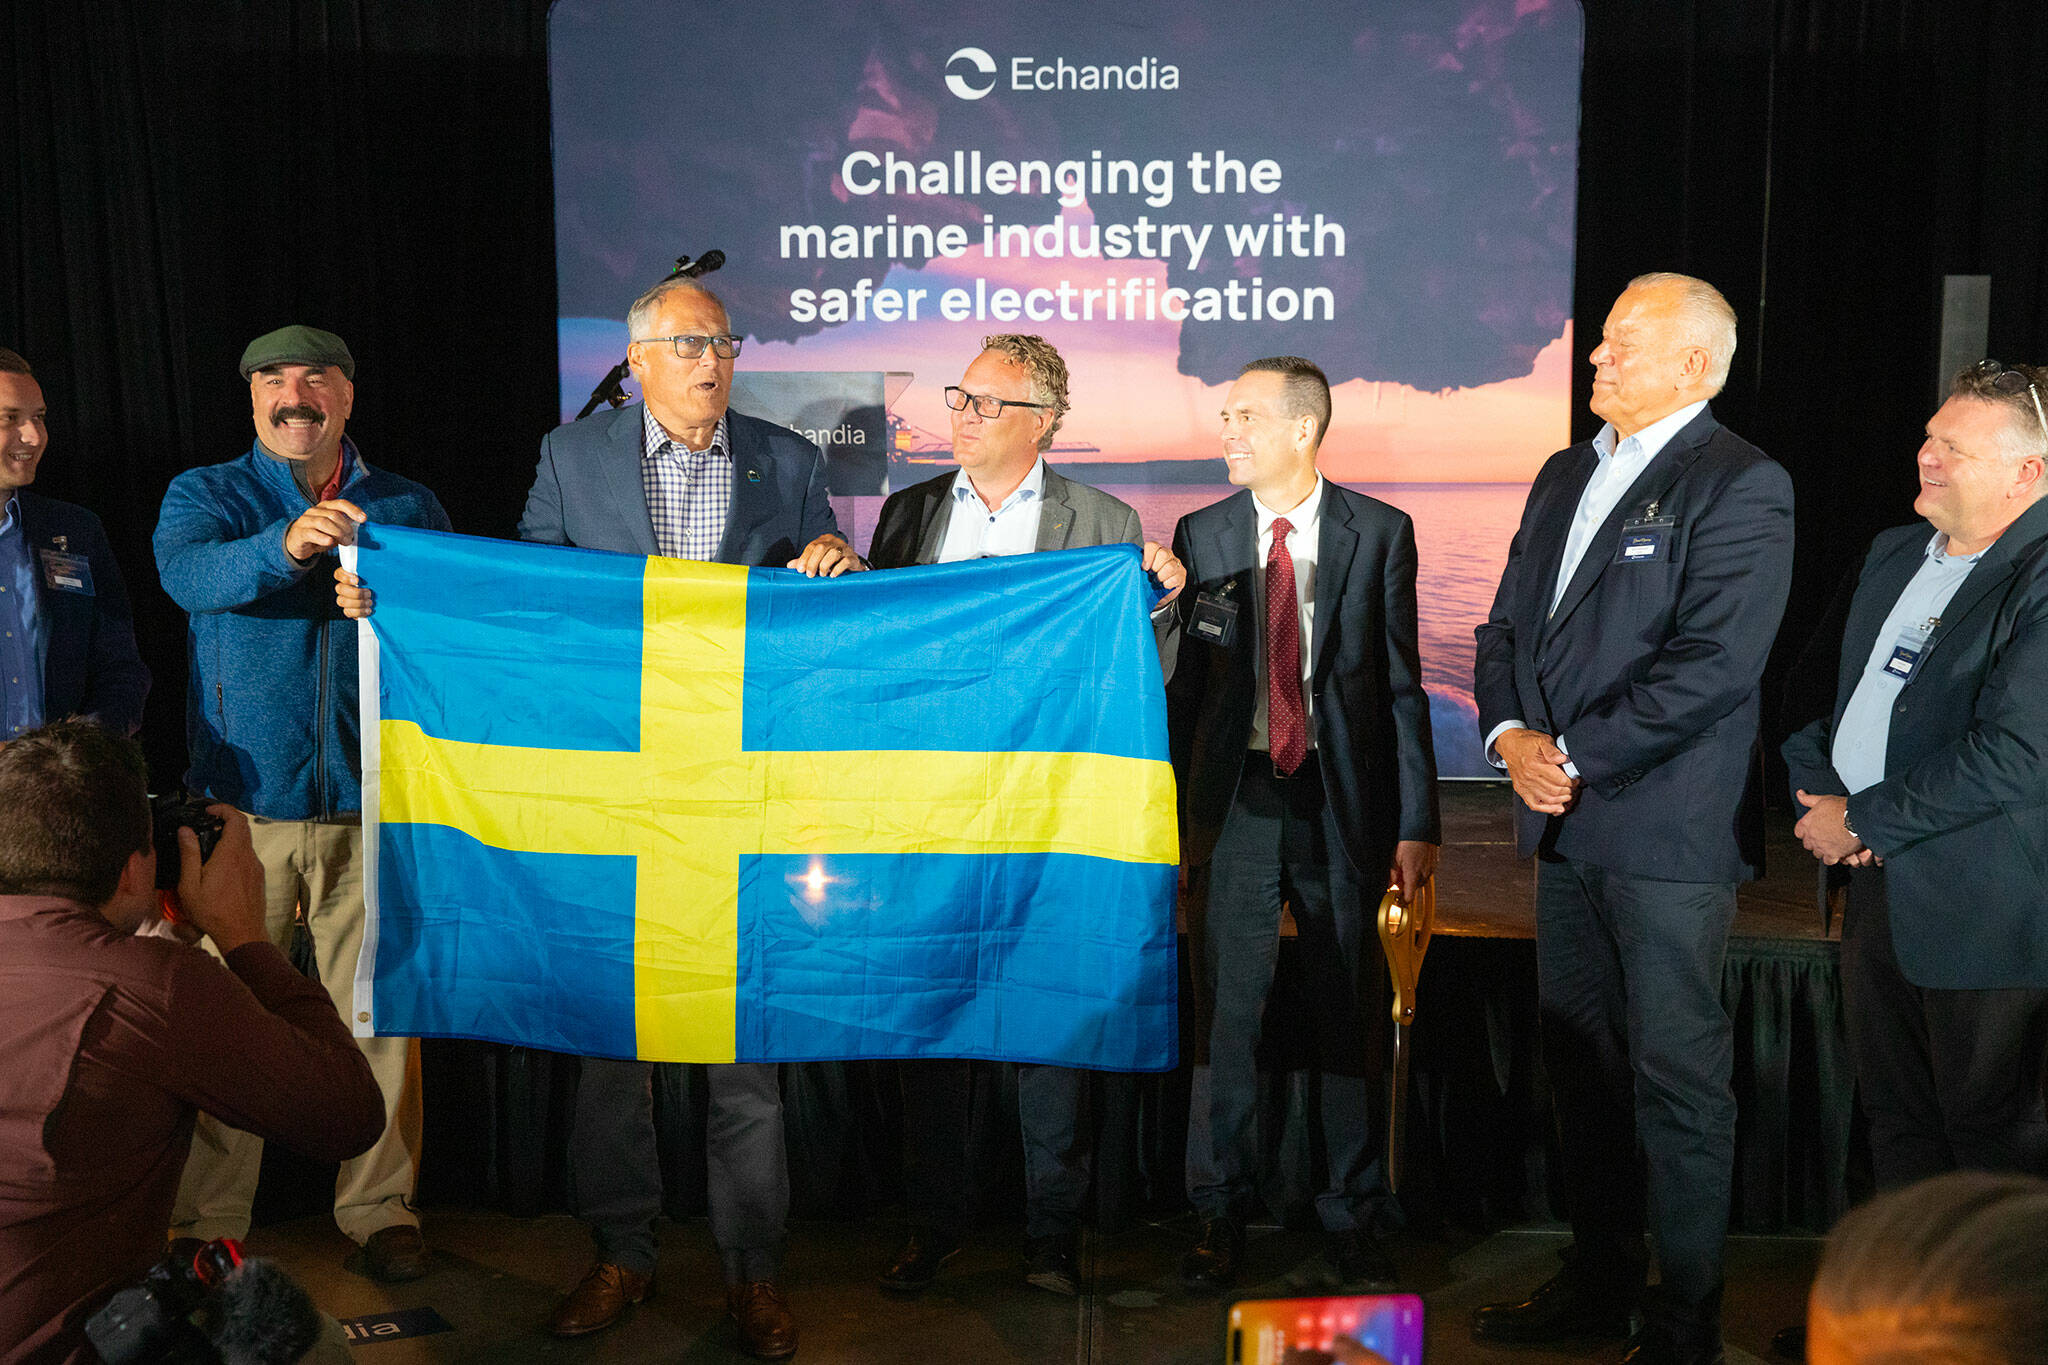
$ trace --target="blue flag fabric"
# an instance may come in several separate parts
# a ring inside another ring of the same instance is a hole
[[[1153,596],[1133,547],[1117,546],[813,580],[794,573],[503,542],[373,525],[353,556],[378,605],[362,632],[369,919],[357,987],[358,1033],[485,1038],[592,1055],[697,1061],[968,1056],[1130,1070],[1170,1069],[1176,1056],[1175,811],[1160,668],[1147,611]]]

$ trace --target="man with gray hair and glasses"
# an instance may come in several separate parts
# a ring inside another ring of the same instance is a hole
[[[2048,1035],[2048,710],[2048,477],[2048,417],[2042,405],[2048,369],[1984,361],[1959,373],[1917,452],[1919,522],[1881,533],[1869,547],[1846,619],[1834,711],[1793,735],[1782,748],[1802,815],[1795,832],[1821,861],[1850,868],[1840,965],[1850,1052],[1869,1125],[1877,1184],[1888,1189],[1957,1169],[2039,1172],[2048,1153],[2041,1080]]]
[[[735,360],[742,345],[719,298],[691,280],[659,284],[631,306],[628,362],[644,401],[560,427],[543,439],[539,464],[519,530],[524,540],[741,565],[787,567],[819,577],[866,568],[841,537],[827,497],[826,465],[818,447],[784,427],[727,410]],[[653,1289],[662,1183],[656,1148],[651,1062],[589,1057],[583,1060],[570,1145],[576,1210],[591,1224],[597,1263],[554,1312],[552,1332],[577,1337],[607,1328]],[[736,1063],[710,1066],[706,1147],[711,1228],[720,1252],[740,1350],[758,1358],[786,1358],[797,1349],[797,1328],[778,1286],[789,1194],[777,1065]]]

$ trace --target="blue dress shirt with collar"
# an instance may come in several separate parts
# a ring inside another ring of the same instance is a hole
[[[1919,643],[1963,584],[1984,552],[1959,557],[1948,553],[1946,535],[1938,531],[1928,540],[1923,563],[1906,585],[1881,626],[1856,687],[1836,728],[1831,759],[1849,794],[1853,795],[1884,779],[1892,708],[1907,679],[1889,667],[1896,648],[1911,635]]]
[[[12,738],[44,723],[43,673],[46,645],[35,577],[35,557],[28,543],[17,498],[10,495],[0,516],[0,738]]]

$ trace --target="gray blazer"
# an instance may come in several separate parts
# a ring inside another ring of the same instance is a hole
[[[1035,550],[1044,551],[1122,543],[1141,544],[1144,536],[1138,514],[1129,505],[1097,488],[1067,480],[1048,465],[1045,471],[1042,511]],[[893,494],[882,508],[867,558],[875,569],[883,569],[935,563],[942,548],[949,523],[954,471],[950,471]]]
[[[1116,544],[1144,544],[1140,515],[1129,505],[1097,488],[1067,479],[1048,465],[1045,470],[1041,514],[1035,552]],[[888,569],[936,563],[949,527],[953,470],[892,494],[882,507],[867,557],[873,569]],[[1153,625],[1165,675],[1172,675],[1180,630],[1177,613],[1165,610],[1154,612]]]

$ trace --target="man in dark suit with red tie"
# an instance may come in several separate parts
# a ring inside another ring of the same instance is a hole
[[[1222,437],[1230,481],[1245,490],[1181,519],[1173,545],[1190,583],[1180,601],[1183,638],[1167,694],[1190,889],[1189,924],[1200,1032],[1187,1147],[1189,1196],[1202,1220],[1201,1240],[1181,1264],[1182,1283],[1199,1292],[1222,1292],[1234,1282],[1243,1253],[1243,1220],[1253,1200],[1256,1050],[1276,964],[1283,901],[1299,927],[1306,990],[1289,1005],[1310,1011],[1321,1050],[1320,1117],[1330,1181],[1316,1201],[1335,1280],[1348,1284],[1392,1280],[1396,1270],[1371,1233],[1387,1194],[1371,1113],[1386,1015],[1387,974],[1376,936],[1375,910],[1389,881],[1407,898],[1433,874],[1440,838],[1430,721],[1419,656],[1414,532],[1406,513],[1322,479],[1314,463],[1332,408],[1323,371],[1301,357],[1275,357],[1246,365],[1225,400]]]
[[[1734,1143],[1733,1026],[1721,1002],[1722,968],[1739,885],[1762,870],[1758,683],[1790,586],[1793,490],[1784,469],[1715,421],[1707,401],[1721,390],[1735,349],[1735,313],[1711,285],[1688,276],[1655,273],[1634,279],[1613,306],[1595,350],[1592,410],[1607,422],[1597,437],[1551,456],[1534,482],[1487,621],[1477,629],[1475,697],[1489,753],[1514,781],[1520,856],[1536,856],[1537,963],[1542,1035],[1561,1135],[1564,1197],[1575,1237],[1563,1270],[1525,1301],[1480,1308],[1472,1332],[1480,1340],[1522,1343],[1634,1334],[1627,1365],[1709,1365],[1722,1359],[1719,1319]],[[1646,1297],[1645,1221],[1656,1236],[1661,1283]]]

